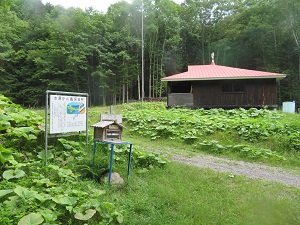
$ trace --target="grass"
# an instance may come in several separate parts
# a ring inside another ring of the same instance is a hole
[[[190,225],[195,224],[270,224],[299,224],[300,218],[299,210],[300,208],[300,189],[289,187],[276,183],[254,180],[239,176],[233,176],[228,173],[220,173],[207,169],[202,169],[173,162],[163,169],[155,168],[146,173],[139,174],[134,168],[128,183],[123,187],[116,187],[112,186],[107,195],[109,201],[118,202],[125,211],[125,224],[186,224]]]

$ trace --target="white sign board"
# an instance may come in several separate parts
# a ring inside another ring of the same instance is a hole
[[[55,95],[50,95],[50,134],[80,131],[86,131],[86,112],[87,110],[86,97],[77,96]]]

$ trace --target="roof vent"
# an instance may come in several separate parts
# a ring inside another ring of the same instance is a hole
[[[215,65],[214,58],[214,51],[211,55],[212,60],[211,65]]]

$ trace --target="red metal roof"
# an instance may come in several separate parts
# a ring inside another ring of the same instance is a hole
[[[286,77],[286,75],[277,73],[267,72],[252,70],[243,69],[223,66],[215,65],[193,65],[188,67],[188,71],[183,73],[172,75],[161,79],[161,81],[176,81],[209,80],[213,80],[236,79],[256,79],[275,78],[278,80],[282,79]]]

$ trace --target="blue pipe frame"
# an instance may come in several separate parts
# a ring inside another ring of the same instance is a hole
[[[114,142],[106,141],[94,140],[94,142],[92,154],[92,167],[94,168],[95,155],[96,149],[96,144],[99,143],[103,143],[109,145],[111,145],[110,156],[109,172],[108,179],[108,188],[110,187],[111,183],[112,169],[114,154],[114,149],[115,145],[129,145],[130,147],[128,159],[127,174],[127,178],[129,178],[130,173],[130,169],[132,154],[132,143],[130,142]]]

